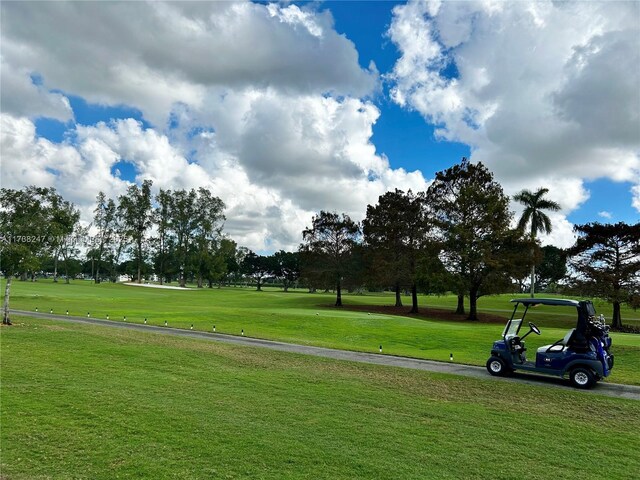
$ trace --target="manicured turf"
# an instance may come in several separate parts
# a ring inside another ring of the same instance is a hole
[[[382,344],[384,353],[389,354],[446,361],[453,352],[455,362],[482,365],[487,360],[493,340],[499,339],[503,328],[502,324],[430,320],[332,308],[333,295],[301,292],[263,291],[245,288],[206,289],[187,291],[180,291],[87,282],[75,282],[69,285],[40,282],[13,282],[12,308],[46,311],[53,309],[54,313],[86,316],[88,310],[92,317],[122,320],[126,316],[128,322],[142,323],[146,317],[150,324],[163,325],[167,320],[169,327],[184,328],[211,331],[215,324],[217,332],[240,335],[243,329],[246,336],[359,351],[377,352]],[[567,308],[536,309],[530,318],[542,328],[542,336],[531,335],[526,339],[531,356],[540,345],[550,344],[564,336],[566,329],[575,326],[575,309]],[[609,381],[640,385],[640,335],[612,334],[617,364]],[[344,298],[346,304],[387,304],[393,299],[388,295],[349,295]],[[508,309],[510,296],[481,298],[491,306],[500,305]],[[432,304],[437,300],[450,300],[446,297],[422,297],[423,303]],[[505,322],[509,314],[504,312]]]
[[[216,478],[403,479],[467,479],[632,478],[640,469],[640,402],[603,397],[579,391],[506,383],[328,360],[277,352],[100,327],[22,318],[20,324],[0,329],[2,345],[1,433],[2,475],[10,479]]]

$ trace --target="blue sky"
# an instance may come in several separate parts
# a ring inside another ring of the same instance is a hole
[[[372,140],[378,150],[388,156],[392,166],[405,168],[410,170],[419,169],[432,179],[434,173],[449,167],[455,161],[470,154],[469,146],[461,143],[437,141],[433,133],[433,126],[427,123],[419,113],[399,106],[390,99],[387,92],[384,88],[382,93],[375,100],[382,113],[374,127]],[[388,2],[364,1],[355,5],[351,2],[331,2],[327,4],[335,19],[337,31],[344,34],[354,43],[359,54],[360,65],[364,68],[373,60],[380,72],[390,72],[399,56],[398,50],[386,34],[392,21],[392,8],[404,2]]]
[[[386,153],[392,165],[412,169],[421,169],[429,179],[438,171],[447,168],[458,158],[471,156],[469,144],[436,140],[433,126],[424,120],[418,112],[399,107],[384,94],[376,103],[383,113],[374,127],[373,142],[380,151]],[[392,20],[392,8],[405,2],[386,2],[364,1],[356,7],[350,2],[332,2],[327,5],[336,20],[336,29],[354,42],[360,55],[360,64],[365,68],[371,59],[383,73],[390,71],[397,60],[399,52],[389,39],[387,33]],[[632,207],[631,182],[616,182],[605,179],[599,179],[585,184],[590,196],[582,205],[567,217],[571,222],[577,224],[598,221],[602,222],[619,221],[634,223],[640,220],[639,211]],[[604,212],[611,213],[610,217],[600,215]],[[640,125],[636,126],[640,138]],[[640,49],[640,41],[636,47]]]
[[[98,189],[116,197],[132,182],[151,177],[155,189],[209,187],[227,203],[227,232],[240,243],[260,251],[295,247],[312,215],[320,209],[340,210],[361,220],[367,205],[389,188],[424,190],[436,172],[452,165],[465,156],[488,165],[509,194],[545,186],[564,209],[553,218],[556,231],[542,241],[563,246],[573,243],[572,225],[591,221],[636,223],[640,216],[640,73],[640,8],[636,2],[554,4],[550,2],[488,4],[481,2],[324,2],[290,4],[203,2],[194,4],[84,3],[20,4],[6,1],[2,7],[2,186],[18,188],[29,183],[52,185],[80,206],[87,223]]]

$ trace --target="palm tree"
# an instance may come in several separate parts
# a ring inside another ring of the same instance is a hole
[[[530,222],[530,232],[532,240],[535,241],[538,232],[545,233],[550,233],[552,230],[551,219],[541,210],[560,211],[560,204],[542,197],[550,191],[546,188],[540,188],[534,193],[526,189],[513,196],[514,200],[520,203],[525,207],[518,224],[518,229],[524,232],[526,227]],[[535,284],[535,265],[532,261],[531,278],[531,297],[534,298]]]

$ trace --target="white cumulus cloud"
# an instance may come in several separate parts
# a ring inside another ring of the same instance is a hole
[[[59,93],[50,92],[42,86],[34,83],[33,72],[24,67],[16,67],[7,61],[4,56],[0,56],[0,102],[3,111],[10,112],[20,116],[33,117],[47,117],[56,119],[64,122],[73,119],[73,114],[68,98]]]
[[[391,96],[399,104],[415,110],[436,127],[437,136],[471,145],[473,161],[481,161],[492,169],[509,194],[523,188],[550,188],[549,197],[559,202],[565,216],[589,197],[583,182],[601,178],[636,183],[634,205],[638,208],[640,171],[640,4],[633,2],[495,2],[478,1],[458,2],[416,2],[394,8],[393,20],[388,33],[402,54],[387,79],[392,83]]]
[[[332,17],[328,12],[320,13],[293,5],[265,5],[246,2],[179,2],[175,3],[147,2],[2,2],[1,7],[3,58],[20,71],[25,70],[40,74],[46,88],[72,93],[95,103],[124,104],[138,108],[157,126],[163,127],[168,113],[176,101],[191,105],[199,105],[208,87],[223,86],[235,89],[249,86],[278,88],[282,91],[360,96],[370,93],[376,88],[377,72],[364,70],[358,65],[358,54],[352,42],[334,30]],[[7,113],[22,114],[16,109],[6,108]],[[7,84],[9,98],[13,94],[12,85]]]
[[[28,119],[1,114],[0,150],[3,160],[0,173],[3,187],[16,188],[31,184],[56,187],[61,194],[81,207],[83,221],[91,222],[95,196],[102,190],[112,199],[124,193],[128,184],[114,171],[121,161],[130,163],[137,172],[136,180],[151,179],[154,183],[153,190],[206,187],[225,201],[227,220],[225,231],[240,244],[258,250],[295,249],[301,239],[301,232],[310,222],[312,215],[323,208],[347,212],[358,220],[362,218],[368,203],[375,203],[379,195],[392,188],[424,190],[427,184],[419,172],[408,173],[401,169],[391,169],[384,157],[376,156],[369,142],[372,118],[363,104],[356,109],[353,105],[329,104],[320,96],[317,118],[308,119],[309,127],[318,134],[313,144],[282,150],[282,157],[272,167],[273,158],[266,156],[262,165],[260,155],[247,155],[246,150],[270,152],[270,138],[279,133],[280,124],[272,121],[273,131],[265,130],[264,137],[245,139],[242,123],[219,145],[216,135],[206,131],[196,135],[190,140],[172,143],[167,136],[132,119],[119,120],[90,126],[77,126],[75,138],[59,144],[37,137],[34,124]],[[344,120],[328,126],[323,120],[328,111],[340,111]],[[278,120],[290,122],[301,117],[295,109]],[[184,151],[190,152],[194,158],[190,161]]]
[[[2,58],[27,87],[52,103],[65,104],[65,95],[77,95],[91,103],[138,108],[151,128],[133,119],[110,120],[93,125],[73,125],[64,142],[57,144],[36,136],[33,120],[42,115],[68,121],[73,112],[55,111],[41,103],[29,108],[3,101],[2,184],[11,188],[33,183],[56,186],[62,194],[82,207],[84,220],[89,220],[95,195],[100,189],[112,197],[123,193],[127,185],[121,174],[122,161],[130,164],[136,171],[136,181],[152,179],[155,189],[207,187],[227,203],[226,231],[240,243],[254,249],[295,248],[301,239],[301,232],[319,209],[336,209],[361,219],[368,205],[389,188],[422,190],[427,185],[421,173],[391,168],[386,157],[371,143],[372,129],[381,112],[367,99],[377,92],[379,82],[376,68],[362,69],[354,43],[335,30],[330,12],[316,10],[317,5],[257,4],[246,2],[65,2],[28,3],[2,2]],[[3,96],[19,94],[18,82],[3,82]],[[13,158],[5,163],[5,153]]]

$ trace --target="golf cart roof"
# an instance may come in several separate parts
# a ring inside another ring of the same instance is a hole
[[[562,299],[528,298],[524,298],[520,299],[512,299],[511,302],[514,303],[520,303],[526,306],[544,305],[561,306],[568,306],[577,307],[579,306],[579,302],[575,300],[567,299]]]

